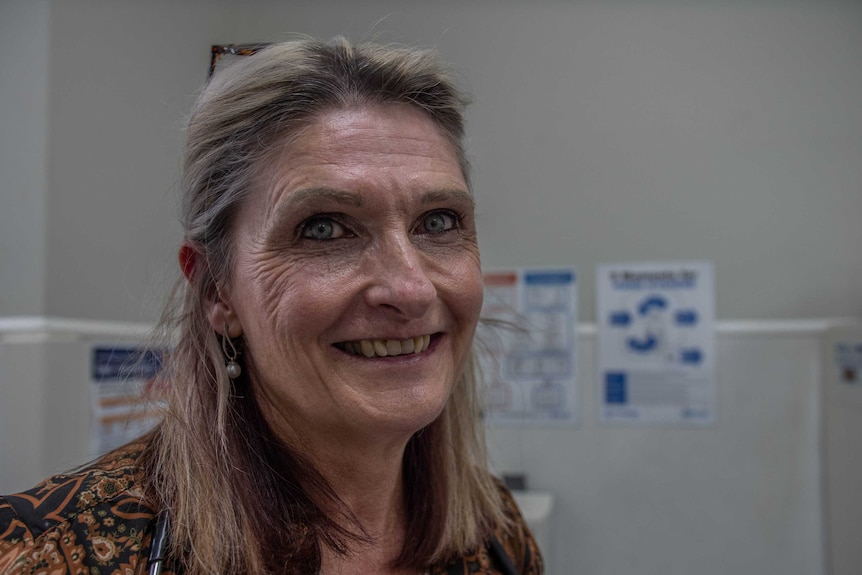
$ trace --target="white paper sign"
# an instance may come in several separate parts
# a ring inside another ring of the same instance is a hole
[[[703,262],[608,264],[597,267],[597,322],[599,330],[599,382],[601,393],[601,418],[606,421],[620,421],[646,423],[711,423],[715,417],[714,332],[714,273],[712,264]]]
[[[486,415],[490,421],[512,423],[574,423],[576,416],[576,343],[577,303],[576,277],[574,269],[517,269],[485,273],[485,295],[482,322],[477,334],[480,353],[480,364],[484,375]]]

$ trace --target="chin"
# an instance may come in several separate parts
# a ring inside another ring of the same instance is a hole
[[[440,416],[448,401],[448,396],[444,399],[423,398],[424,400],[413,401],[408,405],[402,405],[391,409],[379,410],[377,414],[379,425],[395,434],[409,437],[432,423]]]

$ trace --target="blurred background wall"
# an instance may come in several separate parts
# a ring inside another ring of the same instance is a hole
[[[2,0],[0,14],[0,316],[23,314],[137,321],[152,321],[175,274],[177,179],[185,116],[206,76],[211,44],[275,41],[300,33],[327,38],[336,34],[437,47],[473,96],[469,127],[484,262],[487,266],[574,265],[580,270],[581,319],[592,320],[594,263],[651,259],[707,259],[716,263],[718,317],[772,319],[862,315],[862,225],[862,4],[857,2],[612,0],[605,2],[555,1],[254,1]]]

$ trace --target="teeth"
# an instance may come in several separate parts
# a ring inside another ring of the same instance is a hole
[[[408,354],[414,352],[415,346],[414,338],[410,338],[401,342],[401,353]]]
[[[382,340],[373,340],[373,349],[377,356],[384,357],[388,356],[388,351],[385,342]]]
[[[383,340],[379,339],[371,340],[362,340],[350,342],[345,342],[342,347],[348,353],[355,355],[361,355],[369,358],[374,357],[383,357],[404,355],[411,354],[418,354],[428,349],[430,345],[431,334],[400,340]]]

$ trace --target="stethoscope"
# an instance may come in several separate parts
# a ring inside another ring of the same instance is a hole
[[[489,542],[489,549],[492,559],[501,570],[502,575],[519,575],[514,566],[509,556],[506,552],[502,545],[496,537],[492,536]]]
[[[157,515],[154,530],[148,562],[148,575],[161,575],[163,562],[166,560],[166,552],[169,527],[169,515],[166,509]]]
[[[161,575],[163,563],[166,559],[167,540],[169,529],[169,515],[167,511],[161,511],[156,519],[148,563],[148,575]],[[500,568],[502,575],[519,575],[512,562],[502,545],[496,537],[492,536],[489,542],[488,548],[493,562]]]

